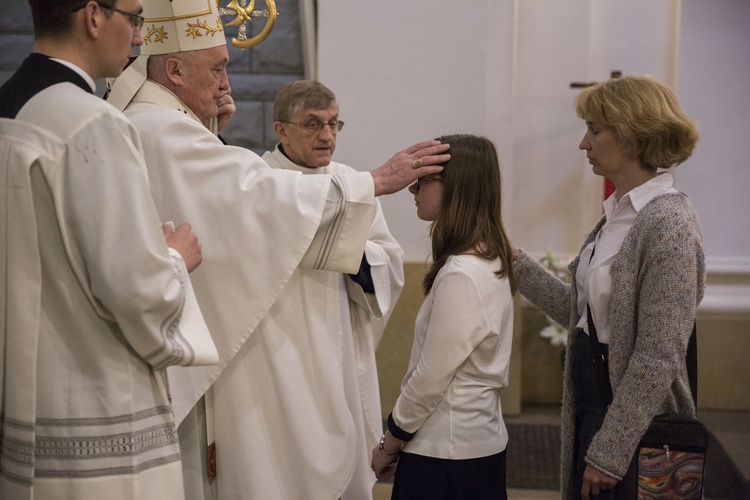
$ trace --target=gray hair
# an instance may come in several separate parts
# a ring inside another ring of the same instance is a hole
[[[287,122],[291,120],[294,115],[302,109],[308,109],[321,110],[330,108],[336,101],[336,96],[332,91],[320,82],[313,80],[299,80],[285,83],[278,90],[274,104],[274,121],[283,122]]]

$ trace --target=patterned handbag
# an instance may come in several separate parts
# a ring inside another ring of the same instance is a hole
[[[701,500],[704,487],[704,475],[709,434],[706,426],[696,419],[672,413],[655,416],[641,440],[638,448],[635,453],[628,472],[617,489],[616,500]],[[689,342],[686,358],[687,371],[693,400],[697,402],[697,345],[695,325]]]
[[[698,500],[702,499],[705,459],[709,436],[708,430],[702,423],[695,419],[674,414],[663,414],[655,417],[641,440],[640,446],[635,458],[637,462],[637,498],[645,500]]]
[[[709,433],[705,425],[696,419],[672,413],[655,416],[642,438],[631,462],[628,472],[610,498],[630,500],[702,500],[705,460],[709,437]],[[590,310],[587,304],[587,316],[594,359],[592,360],[605,396],[612,401],[606,358],[601,352],[596,330]],[[697,335],[695,322],[686,353],[686,367],[693,400],[697,407]]]

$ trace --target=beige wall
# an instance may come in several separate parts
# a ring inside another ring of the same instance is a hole
[[[427,265],[420,263],[405,263],[404,267],[405,275],[405,285],[376,352],[379,377],[382,410],[384,419],[390,413],[400,392],[400,385],[407,368],[412,343],[414,323],[424,298],[421,283],[423,277],[427,269]]]
[[[750,372],[748,365],[750,358],[750,314],[717,314],[699,313],[697,325],[698,337],[698,376],[699,380],[698,401],[699,408],[734,410],[750,410]]]

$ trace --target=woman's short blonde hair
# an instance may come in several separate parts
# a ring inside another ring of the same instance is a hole
[[[637,159],[647,168],[670,168],[683,162],[690,157],[698,141],[699,135],[695,122],[684,113],[674,92],[666,86],[649,76],[625,76],[596,84],[581,91],[575,100],[574,106],[579,118],[613,130],[619,146],[628,157]]]

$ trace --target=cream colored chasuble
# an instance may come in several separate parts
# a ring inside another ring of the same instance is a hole
[[[298,335],[295,318],[269,315],[268,310],[290,299],[286,284],[298,266],[355,273],[359,266],[375,207],[370,173],[310,176],[270,169],[257,155],[245,149],[224,145],[168,90],[148,80],[125,111],[141,135],[156,207],[162,219],[190,223],[202,242],[204,262],[191,276],[195,292],[221,358],[217,368],[192,368],[169,371],[175,417],[180,422],[209,387],[214,384],[218,472],[216,487],[218,498],[334,498],[348,482],[354,459],[350,444],[356,433],[346,404],[334,404],[325,397],[331,384],[343,385],[340,362],[322,366],[318,363],[320,350],[328,352],[333,339],[328,335],[300,343],[289,338]],[[313,486],[278,475],[288,463],[298,463],[317,478]],[[306,455],[288,445],[287,433],[304,427],[305,450],[320,449],[327,459]],[[238,467],[254,482],[238,497],[233,496],[227,472]],[[252,460],[231,464],[222,454],[235,445],[254,450]]]

